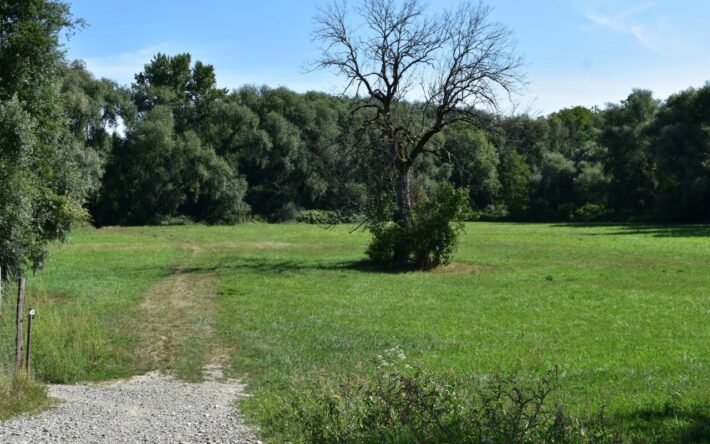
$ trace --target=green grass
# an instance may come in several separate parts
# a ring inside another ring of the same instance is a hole
[[[144,293],[154,282],[169,275],[183,253],[181,249],[140,230],[85,230],[78,231],[69,244],[60,246],[54,251],[48,267],[37,274],[27,276],[27,307],[34,307],[37,312],[33,337],[33,372],[36,377],[45,382],[68,383],[90,380],[95,381],[132,375],[141,371],[138,347],[141,335],[132,326]],[[9,362],[14,352],[14,304],[16,296],[16,286],[7,286],[4,303],[5,321],[0,326],[2,353],[0,362]]]
[[[25,375],[20,375],[14,376],[5,368],[0,368],[0,420],[9,418],[22,413],[30,413],[40,411],[52,405],[51,401],[47,396],[46,389],[32,378]]]
[[[539,373],[558,365],[562,376],[561,399],[576,413],[602,407],[641,439],[708,440],[710,417],[710,226],[606,226],[469,223],[455,256],[454,273],[377,273],[358,266],[369,238],[365,233],[347,234],[352,227],[340,226],[327,231],[314,226],[248,224],[231,227],[192,226],[78,231],[70,243],[56,251],[47,269],[31,279],[30,303],[38,309],[35,375],[46,381],[98,380],[133,374],[151,368],[140,356],[142,297],[150,287],[182,265],[183,271],[216,276],[219,295],[211,313],[221,347],[228,351],[231,375],[247,375],[253,395],[244,406],[268,433],[278,432],[280,405],[290,383],[322,370],[344,375],[362,372],[380,352],[397,345],[429,371],[487,374],[497,371]],[[2,328],[2,343],[7,357],[10,331],[7,321]],[[194,374],[204,363],[189,361]]]

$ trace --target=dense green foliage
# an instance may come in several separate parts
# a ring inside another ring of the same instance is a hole
[[[200,222],[219,223],[240,221],[250,214],[273,221],[292,220],[302,208],[339,210],[348,206],[356,208],[362,192],[348,177],[349,166],[343,163],[344,157],[336,151],[344,132],[347,102],[317,93],[299,95],[283,89],[274,90],[246,87],[231,93],[217,87],[213,67],[198,62],[191,66],[191,58],[187,53],[171,57],[159,53],[142,73],[136,74],[136,81],[129,91],[118,91],[128,105],[121,107],[125,136],[113,138],[101,190],[92,202],[91,211],[96,224],[153,224],[180,214]]]
[[[381,166],[390,161],[382,155],[381,139],[374,130],[363,128],[363,115],[353,113],[357,100],[318,93],[299,94],[286,89],[248,86],[231,92],[218,88],[213,66],[191,61],[190,54],[157,55],[126,89],[108,80],[95,80],[79,61],[65,66],[58,51],[53,59],[57,69],[25,74],[41,78],[45,87],[17,92],[20,103],[33,105],[14,104],[12,91],[3,92],[2,119],[6,142],[12,140],[16,152],[34,142],[32,124],[50,105],[63,118],[54,122],[53,138],[68,141],[59,149],[72,152],[51,165],[68,171],[75,185],[69,195],[75,207],[84,200],[95,224],[155,224],[177,216],[210,223],[229,223],[251,218],[273,221],[295,220],[303,210],[333,211],[344,220],[355,214],[382,213],[396,199],[387,185],[394,179]],[[635,91],[625,100],[602,109],[570,108],[543,117],[517,116],[486,116],[486,129],[463,124],[449,126],[429,142],[430,156],[419,156],[411,168],[412,195],[429,195],[445,182],[466,190],[472,213],[485,218],[522,220],[623,218],[645,219],[704,220],[710,217],[708,201],[710,182],[708,121],[710,84],[702,88],[686,90],[661,103],[648,91]],[[3,165],[22,158],[5,150]],[[10,184],[20,174],[17,168],[2,179]],[[415,112],[420,104],[398,104]],[[9,86],[28,82],[4,82]]]
[[[310,210],[332,211],[345,220],[352,215],[382,212],[394,198],[385,184],[393,178],[381,171],[380,141],[373,131],[361,129],[360,116],[351,114],[357,102],[320,93],[299,94],[283,88],[246,87],[230,92],[217,88],[213,67],[196,62],[193,67],[188,54],[171,57],[159,54],[136,78],[134,85],[127,91],[105,80],[95,80],[78,64],[71,65],[64,88],[74,128],[82,128],[87,154],[98,158],[93,164],[106,164],[99,193],[92,195],[88,207],[96,224],[153,224],[177,216],[210,223],[236,222],[250,217],[271,221],[297,220],[300,212]],[[708,120],[710,85],[681,92],[664,102],[654,99],[649,91],[635,91],[625,100],[602,109],[570,108],[542,117],[491,117],[485,130],[454,124],[431,141],[431,151],[438,155],[420,158],[412,168],[412,195],[430,195],[443,183],[466,190],[472,213],[487,219],[540,220],[643,219],[688,221],[707,220],[710,183]],[[122,134],[106,130],[118,120],[126,129]],[[101,177],[101,172],[89,176],[94,181]]]
[[[455,190],[450,184],[442,184],[429,196],[423,196],[418,199],[413,208],[414,224],[410,229],[393,222],[391,217],[380,217],[369,221],[370,229],[373,235],[373,239],[366,252],[373,262],[385,265],[399,262],[395,258],[399,251],[405,254],[405,261],[420,269],[428,269],[448,264],[453,253],[456,238],[462,229],[467,207],[467,198],[464,190]]]
[[[67,382],[113,379],[161,368],[192,380],[200,378],[203,366],[219,356],[227,377],[246,378],[251,396],[243,400],[243,408],[273,441],[291,441],[303,431],[302,424],[293,424],[291,399],[302,399],[312,389],[359,381],[372,388],[375,381],[371,364],[383,351],[398,346],[428,377],[455,382],[466,375],[518,374],[537,380],[557,365],[560,378],[550,406],[560,400],[571,417],[583,417],[606,406],[606,415],[636,442],[701,442],[710,438],[710,399],[707,308],[707,290],[710,286],[710,228],[706,225],[567,225],[492,223],[467,223],[451,265],[429,272],[383,273],[361,265],[370,236],[362,232],[349,233],[356,225],[337,226],[327,231],[311,224],[247,224],[231,226],[185,226],[79,229],[66,244],[54,247],[52,266],[37,273],[28,283],[28,304],[39,311],[35,324],[33,366],[42,381]],[[1,357],[6,366],[12,362],[13,323],[0,323]],[[175,281],[193,286],[194,296],[169,285],[178,300],[163,300],[155,290]],[[2,305],[6,321],[13,314],[12,297]],[[153,353],[162,347],[167,358],[154,360]],[[159,302],[161,317],[150,308]],[[12,383],[0,381],[0,392]]]
[[[60,1],[37,0],[7,0],[0,3],[0,264],[5,272],[20,273],[26,267],[39,268],[47,255],[46,246],[49,241],[63,238],[74,223],[84,217],[82,206],[87,195],[96,184],[95,178],[100,167],[95,151],[86,148],[68,129],[60,86],[64,61],[59,39],[61,33],[75,26],[67,5]]]
[[[191,57],[185,53],[171,58],[159,53],[142,73],[138,74],[130,93],[125,119],[126,137],[114,139],[102,186],[93,206],[93,215],[97,223],[127,224],[134,225],[159,223],[164,219],[180,214],[205,222],[236,222],[246,214],[247,208],[242,199],[246,189],[245,183],[228,156],[218,156],[217,150],[224,150],[227,136],[225,127],[214,128],[217,123],[210,119],[223,113],[230,114],[229,106],[223,103],[227,92],[217,88],[213,67],[198,63],[191,67]]]
[[[701,90],[690,90],[670,98],[665,106],[659,112],[658,117],[652,125],[650,145],[657,171],[658,191],[661,208],[667,214],[696,218],[708,218],[710,214],[710,84]]]

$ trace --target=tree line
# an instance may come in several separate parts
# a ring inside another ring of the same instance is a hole
[[[396,140],[367,124],[368,112],[353,112],[365,102],[353,95],[336,96],[317,92],[301,94],[282,88],[246,86],[232,91],[218,87],[214,66],[193,61],[189,54],[156,55],[128,87],[92,75],[81,61],[67,63],[60,36],[81,26],[64,2],[48,0],[6,0],[0,6],[0,263],[5,271],[40,266],[46,257],[46,242],[63,239],[75,223],[86,220],[98,225],[143,225],[185,220],[217,224],[254,219],[276,222],[294,220],[307,213],[312,221],[351,220],[373,211],[372,202],[383,189],[382,144]],[[465,122],[449,122],[413,151],[427,151],[407,165],[408,197],[431,194],[445,183],[462,190],[469,207],[467,218],[532,220],[653,219],[680,221],[710,220],[710,86],[682,91],[661,102],[646,90],[633,91],[627,99],[600,109],[568,108],[543,117],[525,115],[505,116],[481,112],[467,113]],[[392,94],[384,103],[406,122],[408,115],[428,117],[428,104]]]
[[[377,180],[368,165],[372,158],[361,154],[381,142],[373,134],[359,130],[354,99],[313,92],[301,94],[282,88],[246,86],[231,92],[217,87],[213,66],[192,62],[189,53],[172,56],[157,54],[130,88],[122,88],[108,80],[95,80],[79,61],[65,67],[62,88],[64,108],[76,143],[82,144],[84,178],[91,178],[91,191],[86,208],[96,225],[154,224],[177,217],[208,223],[230,223],[251,218],[275,222],[294,220],[302,210],[327,210],[349,217],[365,210],[367,185]],[[710,83],[702,88],[685,90],[661,102],[648,90],[635,90],[624,100],[601,109],[569,108],[544,116],[485,116],[488,124],[480,128],[453,124],[430,141],[429,148],[436,155],[414,163],[414,186],[424,193],[445,182],[466,190],[472,217],[523,220],[653,219],[680,221],[707,220],[710,216]],[[413,102],[400,104],[413,109],[421,105]],[[114,131],[119,121],[124,132]]]

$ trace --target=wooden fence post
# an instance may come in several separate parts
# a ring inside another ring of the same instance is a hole
[[[17,310],[16,321],[17,334],[16,343],[16,367],[18,371],[22,369],[23,347],[23,317],[25,297],[25,277],[19,277],[18,288]]]

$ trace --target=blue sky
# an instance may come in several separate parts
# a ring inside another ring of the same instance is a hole
[[[487,3],[494,7],[493,18],[506,24],[513,32],[525,61],[528,85],[516,99],[518,110],[543,114],[574,105],[594,106],[622,100],[635,88],[649,88],[662,98],[691,86],[701,86],[710,79],[710,52],[707,47],[710,37],[710,0],[492,0]],[[315,90],[337,93],[343,82],[327,72],[307,73],[307,63],[318,57],[317,45],[311,41],[312,18],[325,0],[125,0],[118,1],[69,0],[74,15],[85,19],[90,25],[71,38],[67,45],[68,57],[83,60],[98,77],[107,77],[126,85],[158,51],[170,54],[189,52],[197,59],[215,66],[220,86],[235,88],[245,84],[284,86],[300,91]],[[456,6],[459,0],[428,0],[431,9]]]

